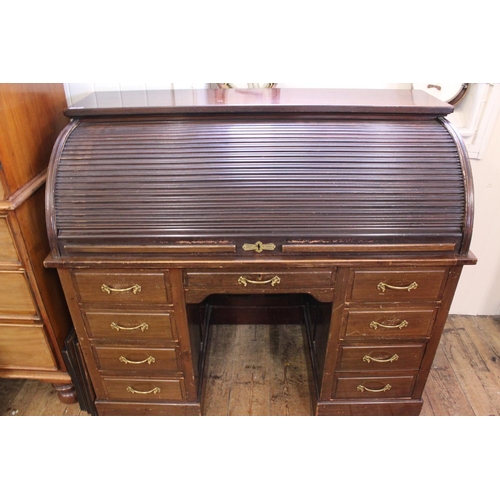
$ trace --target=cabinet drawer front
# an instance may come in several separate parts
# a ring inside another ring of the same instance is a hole
[[[415,376],[401,376],[393,377],[389,376],[367,377],[345,377],[339,376],[336,381],[336,389],[333,397],[340,399],[348,398],[351,399],[382,399],[404,397],[410,397],[412,392]]]
[[[386,371],[395,370],[415,370],[419,369],[426,345],[424,344],[392,344],[394,345],[375,346],[371,345],[367,346],[343,346],[341,349],[341,359],[339,369],[349,371],[371,371],[382,370]]]
[[[0,263],[19,264],[19,257],[10,231],[8,226],[6,217],[0,217]]]
[[[119,273],[73,272],[74,277],[80,300],[85,303],[96,303],[100,305],[123,305],[159,304],[170,303],[170,296],[166,280],[166,276],[162,273]]]
[[[321,296],[325,295],[325,300],[330,299],[330,294],[333,298],[333,271],[329,270],[320,271],[316,270],[284,271],[277,270],[273,271],[258,272],[241,270],[232,272],[214,272],[194,271],[186,273],[186,285],[188,295],[194,290],[208,290],[212,293],[226,293],[257,294],[303,292],[314,290]]]
[[[44,369],[55,370],[57,367],[47,340],[43,326],[27,326],[7,324],[0,324],[0,368],[7,368],[32,369]]]
[[[430,337],[436,311],[436,309],[426,309],[418,310],[404,309],[384,310],[376,309],[378,310],[360,311],[352,310],[347,313],[347,324],[343,338],[347,338],[353,340],[357,339],[396,338],[426,338]]]
[[[426,300],[437,300],[440,298],[446,271],[442,270],[378,270],[374,271],[366,270],[358,270],[354,272],[354,277],[353,286],[350,299],[354,301],[373,301],[392,302]]]
[[[141,374],[145,375],[157,372],[179,371],[178,358],[175,348],[167,348],[161,349],[149,348],[113,347],[100,347],[94,346],[94,350],[98,368],[103,371],[113,371],[122,372],[123,375],[130,373]]]
[[[159,341],[163,340],[168,341],[176,340],[177,336],[173,314],[168,312],[162,313],[127,313],[119,311],[113,312],[86,312],[85,315],[87,321],[89,336],[91,338],[112,342],[123,341],[138,341],[155,340]]]
[[[153,400],[176,401],[185,399],[185,395],[184,382],[182,378],[162,379],[119,378],[103,377],[103,383],[108,399],[114,400],[133,401],[148,401]]]
[[[27,277],[24,272],[0,272],[0,315],[18,315],[31,317],[37,317],[37,311],[30,289]]]

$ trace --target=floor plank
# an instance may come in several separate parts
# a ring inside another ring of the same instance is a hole
[[[479,416],[500,415],[500,403],[495,396],[499,389],[499,385],[492,376],[479,352],[467,333],[466,327],[471,327],[471,323],[463,318],[450,316],[447,323],[447,328],[443,334],[441,341],[441,345],[450,363],[464,393],[475,414]]]
[[[467,415],[475,415],[472,409],[456,375],[445,353],[441,344],[438,348],[436,353],[423,396],[424,402],[421,415],[427,414],[444,416]]]

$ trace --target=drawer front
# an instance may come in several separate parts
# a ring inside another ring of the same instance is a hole
[[[141,374],[145,375],[157,372],[174,372],[179,371],[178,356],[175,348],[165,348],[161,349],[149,348],[113,347],[101,347],[93,346],[98,368],[103,371],[110,371],[123,372],[123,375],[130,374]]]
[[[354,276],[353,286],[350,299],[354,301],[401,302],[423,300],[438,300],[441,296],[446,270],[378,270],[374,271],[366,270],[355,270]]]
[[[396,344],[380,346],[345,346],[341,347],[341,359],[339,369],[347,371],[371,371],[382,370],[386,371],[395,370],[418,370],[422,360],[426,345],[422,343],[420,344]]]
[[[347,323],[343,338],[352,340],[359,339],[374,339],[378,338],[382,339],[393,338],[430,338],[436,312],[436,309],[429,308],[416,310],[406,309],[380,310],[381,309],[360,311],[352,310],[348,311],[347,316]]]
[[[149,341],[153,340],[160,341],[176,341],[177,335],[173,313],[152,313],[148,312],[142,313],[132,313],[116,311],[114,312],[88,312],[84,313],[88,327],[88,333],[90,338],[111,342],[130,341]]]
[[[31,317],[38,317],[36,307],[30,289],[26,273],[22,272],[0,272],[0,316],[18,315]]]
[[[19,258],[13,239],[12,235],[8,226],[6,217],[0,217],[0,263],[19,264]]]
[[[39,326],[35,325],[31,326],[23,325],[0,324],[0,368],[37,369],[55,370],[57,367],[49,345],[47,341],[43,326]]]
[[[154,379],[150,378],[146,379],[120,378],[103,377],[103,383],[108,399],[114,400],[133,401],[156,401],[160,400],[165,401],[179,401],[185,399],[185,395],[184,382],[182,378],[162,379]]]
[[[170,297],[168,279],[163,273],[117,273],[75,272],[73,274],[80,300],[84,303],[95,303],[101,306],[106,305],[126,305],[161,304],[170,303]]]
[[[322,271],[314,270],[286,271],[275,270],[277,271],[255,272],[236,271],[234,272],[201,272],[192,271],[186,273],[186,282],[188,288],[207,288],[211,290],[246,293],[267,292],[271,291],[282,292],[290,289],[294,290],[304,288],[329,288],[333,287],[333,271],[329,270]]]
[[[410,397],[414,386],[415,376],[401,376],[393,377],[389,376],[359,377],[348,377],[338,376],[336,382],[336,389],[333,397],[339,399],[381,399],[405,397]]]

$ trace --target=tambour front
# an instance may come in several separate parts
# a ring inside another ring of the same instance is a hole
[[[65,113],[73,119],[55,144],[49,169],[47,196],[47,223],[52,252],[45,265],[57,266],[96,396],[96,408],[99,415],[202,415],[203,362],[211,322],[277,321],[282,317],[305,325],[315,384],[314,414],[320,415],[418,415],[424,387],[463,265],[476,262],[469,250],[472,230],[472,182],[466,150],[458,134],[444,117],[454,108],[420,91],[356,91],[271,89],[133,92],[92,94]]]

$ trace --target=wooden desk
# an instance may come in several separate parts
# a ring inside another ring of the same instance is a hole
[[[55,145],[49,169],[47,200],[47,223],[52,252],[45,265],[57,267],[96,396],[96,407],[99,415],[201,415],[204,359],[210,323],[281,322],[305,324],[316,386],[316,415],[417,415],[422,405],[422,393],[463,265],[476,262],[469,250],[473,221],[472,180],[464,143],[444,117],[453,108],[420,91],[360,91],[269,89],[234,90],[96,93],[65,112],[72,120]]]

